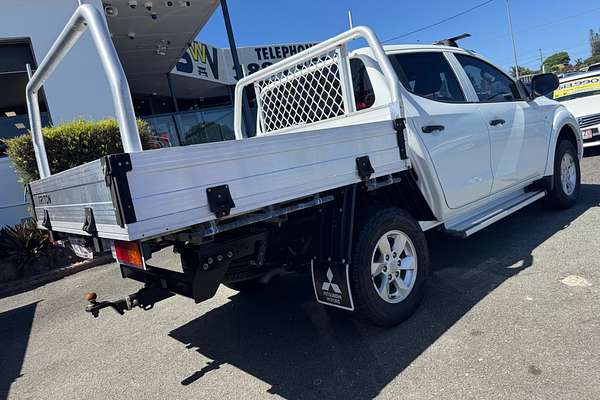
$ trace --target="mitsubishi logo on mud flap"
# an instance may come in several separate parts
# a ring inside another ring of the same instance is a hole
[[[340,294],[342,293],[338,285],[332,282],[333,276],[333,272],[332,274],[331,268],[328,268],[326,275],[328,282],[324,282],[322,286],[322,290],[324,291],[328,291],[332,290],[335,293]]]
[[[354,307],[350,285],[349,272],[350,265],[344,262],[338,262],[330,260],[326,260],[313,259],[311,262],[311,272],[315,296],[318,302],[322,304],[347,310],[353,311]]]

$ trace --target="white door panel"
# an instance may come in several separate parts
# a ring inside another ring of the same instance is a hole
[[[547,155],[547,145],[549,138],[549,126],[541,106],[533,102],[525,102],[525,94],[520,91],[514,80],[492,65],[472,55],[455,54],[447,57],[459,64],[458,74],[468,87],[467,93],[475,94],[475,100],[479,101],[481,116],[489,132],[491,144],[491,166],[494,178],[492,192],[497,192],[503,189],[543,174]]]
[[[490,139],[487,129],[480,116],[477,104],[454,104],[437,102],[412,95],[407,103],[414,104],[419,111],[412,116],[406,115],[409,121],[425,145],[432,160],[449,208],[458,208],[482,198],[490,194],[493,178],[490,163]],[[423,128],[429,126],[442,126],[444,130],[424,133]]]
[[[531,105],[525,101],[503,103],[481,104],[482,116],[486,122],[490,133],[491,147],[491,162],[494,179],[492,192],[496,192],[508,187],[542,174],[545,166],[548,140],[547,124],[542,113],[537,105]]]
[[[459,208],[488,196],[491,190],[493,179],[490,161],[490,143],[489,132],[479,112],[479,105],[470,101],[449,60],[456,65],[452,58],[442,52],[432,51],[389,55],[391,61],[406,91],[404,102],[406,118],[417,136],[423,144],[430,157],[447,205],[451,209]]]

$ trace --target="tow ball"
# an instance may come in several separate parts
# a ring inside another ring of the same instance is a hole
[[[128,311],[138,307],[142,308],[144,310],[149,310],[153,308],[154,304],[172,296],[174,294],[161,288],[144,288],[137,292],[115,301],[97,301],[97,294],[93,292],[89,292],[84,295],[84,298],[90,303],[85,307],[85,311],[91,313],[96,319],[99,315],[100,310],[107,308],[111,308],[120,315],[124,315],[125,311]]]

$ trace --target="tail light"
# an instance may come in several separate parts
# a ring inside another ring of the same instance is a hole
[[[140,268],[144,268],[144,262],[141,248],[140,244],[136,242],[114,241],[114,255],[117,260],[120,264],[124,264],[130,266]]]

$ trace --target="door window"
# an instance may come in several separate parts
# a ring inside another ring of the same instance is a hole
[[[402,83],[406,89],[415,94],[433,100],[445,102],[466,102],[465,97],[457,78],[442,52],[425,52],[423,53],[410,53],[390,55],[391,62]]]
[[[508,102],[522,100],[515,82],[498,69],[483,61],[473,57],[461,54],[454,54],[464,69],[476,92],[480,102]]]

